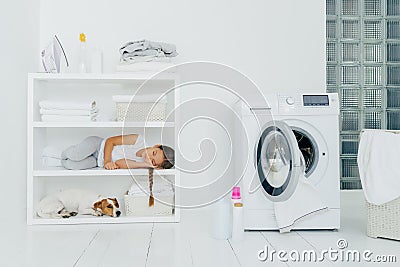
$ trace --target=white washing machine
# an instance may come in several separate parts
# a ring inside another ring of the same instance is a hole
[[[234,150],[236,170],[236,174],[242,177],[241,184],[244,206],[244,225],[246,230],[274,230],[278,229],[275,218],[273,201],[286,201],[293,193],[299,180],[299,176],[303,174],[316,188],[328,210],[308,217],[298,221],[293,229],[338,229],[340,225],[340,192],[339,159],[339,102],[337,94],[274,94],[266,95],[267,104],[257,104],[257,100],[247,105],[241,100],[235,105],[241,122],[236,124],[237,141]],[[280,157],[285,166],[279,173],[281,182],[277,183],[271,182],[266,176],[265,166],[268,162],[267,156],[272,145],[276,151],[281,151]],[[272,140],[267,138],[273,134],[273,144],[269,146]]]

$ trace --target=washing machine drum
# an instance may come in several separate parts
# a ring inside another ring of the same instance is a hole
[[[263,190],[268,199],[275,202],[285,201],[292,195],[296,188],[301,170],[304,169],[301,158],[302,156],[300,151],[294,134],[290,127],[285,122],[279,121],[272,121],[264,126],[256,147],[256,159],[257,173]]]

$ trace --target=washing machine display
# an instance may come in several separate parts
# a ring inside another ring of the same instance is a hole
[[[303,95],[303,102],[304,106],[329,106],[329,99],[328,95]]]
[[[275,121],[265,125],[260,137],[256,146],[256,157],[255,157],[258,175],[264,192],[268,198],[275,202],[287,200],[293,193],[297,185],[302,164],[301,163],[301,155],[298,147],[296,138],[291,128],[285,123],[281,121]]]

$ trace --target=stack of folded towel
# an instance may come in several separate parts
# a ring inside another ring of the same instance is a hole
[[[85,122],[96,121],[97,116],[98,112],[95,101],[81,102],[72,102],[50,101],[45,100],[39,102],[41,118],[43,122]]]
[[[57,147],[48,146],[44,148],[42,154],[42,165],[45,167],[61,167],[63,166],[61,162],[61,156],[62,150],[55,148]]]
[[[121,56],[120,63],[117,67],[117,71],[159,71],[174,65],[171,62],[171,58],[177,56],[176,46],[173,44],[164,43],[160,42],[155,42],[147,40],[140,40],[136,41],[128,42],[122,46],[119,50]]]

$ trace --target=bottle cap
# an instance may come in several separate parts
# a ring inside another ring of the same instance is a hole
[[[233,187],[232,194],[232,199],[241,199],[240,188],[241,187]]]

